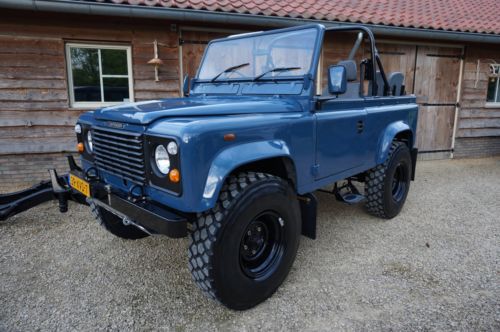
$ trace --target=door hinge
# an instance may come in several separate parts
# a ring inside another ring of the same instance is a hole
[[[465,58],[464,54],[455,55],[447,54],[426,54],[426,56],[431,57],[451,58],[463,59]]]
[[[423,103],[420,105],[430,107],[434,106],[436,107],[443,106],[447,106],[460,107],[459,103]]]

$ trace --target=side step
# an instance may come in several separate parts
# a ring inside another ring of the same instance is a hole
[[[364,201],[365,200],[365,196],[360,194],[347,193],[343,195],[340,195],[340,199],[337,198],[338,200],[350,205],[352,205],[360,203]]]
[[[336,182],[331,192],[329,191],[320,189],[318,191],[330,194],[333,194],[338,201],[351,205],[362,203],[366,200],[366,197],[358,191],[358,189],[353,185],[351,180],[347,179],[346,183],[340,186]]]

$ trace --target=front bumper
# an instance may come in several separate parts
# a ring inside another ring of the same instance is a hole
[[[91,196],[88,201],[93,203],[119,217],[125,225],[133,225],[150,234],[162,234],[174,238],[179,238],[187,236],[187,218],[182,216],[167,208],[154,203],[146,198],[139,199],[131,197],[126,197],[121,192],[114,190],[112,186],[106,185],[99,181],[90,179],[86,177],[80,172],[74,170],[70,172],[80,178],[89,182]]]

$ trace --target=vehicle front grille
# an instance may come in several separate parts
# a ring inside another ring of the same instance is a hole
[[[99,128],[93,128],[93,148],[95,156],[95,161],[98,168],[126,179],[138,183],[145,183],[145,171],[143,138],[141,134],[122,131]]]

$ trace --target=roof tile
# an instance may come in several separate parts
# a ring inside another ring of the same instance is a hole
[[[369,24],[379,24],[403,27],[411,27],[440,30],[446,30],[467,32],[500,34],[500,19],[498,15],[500,7],[499,0],[341,0],[337,0],[333,4],[332,0],[236,0],[232,1],[224,0],[80,0],[78,1],[101,2],[156,7],[179,8],[236,13],[285,17],[295,17],[342,22],[359,22]]]

